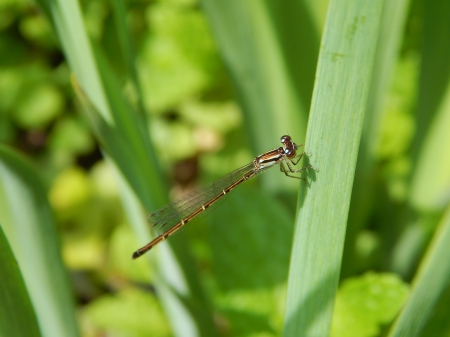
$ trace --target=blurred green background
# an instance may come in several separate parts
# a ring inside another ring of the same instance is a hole
[[[284,2],[231,0],[225,4],[209,0],[50,1],[0,0],[0,210],[2,270],[8,270],[17,289],[3,280],[0,289],[4,334],[28,336],[279,336],[283,330],[287,283],[298,188],[306,187],[274,170],[242,185],[222,205],[140,259],[131,261],[131,253],[150,239],[146,216],[157,208],[197,186],[205,184],[253,160],[255,156],[280,145],[279,137],[289,133],[298,144],[304,143],[322,32],[327,21],[327,1]],[[408,316],[408,308],[414,308],[414,289],[437,288],[413,336],[449,336],[448,270],[438,263],[428,275],[427,269],[435,260],[447,265],[450,252],[440,245],[447,234],[450,193],[450,42],[450,6],[447,1],[399,1],[394,11],[385,9],[371,82],[352,195],[338,290],[330,336],[383,336],[397,333],[392,323],[406,302],[402,315],[417,320],[417,311]],[[5,318],[13,310],[35,318],[20,324],[20,318]],[[335,166],[336,178],[347,167]]]

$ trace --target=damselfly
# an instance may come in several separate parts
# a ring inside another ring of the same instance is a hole
[[[265,153],[257,157],[250,163],[228,174],[214,182],[204,187],[199,188],[172,202],[160,209],[150,215],[148,219],[151,225],[152,232],[156,233],[156,238],[149,243],[132,254],[132,258],[136,259],[151,249],[156,245],[175,233],[196,217],[231,191],[240,184],[269,168],[274,166],[280,163],[280,169],[286,176],[304,180],[306,182],[304,178],[293,175],[304,170],[313,167],[309,165],[299,169],[295,169],[295,167],[306,152],[297,155],[296,150],[303,145],[298,145],[293,142],[290,136],[284,135],[280,139],[283,146]]]

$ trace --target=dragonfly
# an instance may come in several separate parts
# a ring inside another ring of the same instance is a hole
[[[303,152],[297,155],[297,150],[305,144],[297,145],[289,135],[283,135],[280,139],[282,146],[264,153],[258,156],[250,163],[231,172],[206,186],[198,188],[149,215],[148,220],[151,225],[151,232],[157,236],[149,243],[135,251],[132,255],[132,259],[136,259],[150,250],[158,244],[182,229],[185,225],[204,212],[214,204],[220,200],[242,183],[254,177],[260,173],[279,164],[280,169],[286,176],[303,180],[307,186],[309,186],[305,178],[296,175],[294,174],[310,168],[316,170],[310,165],[297,169],[296,167],[300,160],[307,153]]]

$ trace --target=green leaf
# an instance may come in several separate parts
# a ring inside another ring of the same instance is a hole
[[[285,289],[284,285],[279,287],[269,288],[234,290],[218,295],[217,306],[224,318],[229,321],[234,336],[278,336],[283,323],[283,312]]]
[[[206,89],[218,75],[219,58],[205,19],[201,12],[195,9],[172,4],[168,2],[161,1],[153,4],[147,12],[148,21],[152,28],[152,34],[144,41],[140,58],[140,69],[139,73],[145,92],[153,93],[146,98],[147,104],[152,112],[159,112],[171,109],[184,100]]]
[[[370,337],[379,335],[381,325],[385,325],[391,322],[398,313],[404,302],[408,293],[408,286],[394,274],[389,274],[385,273],[379,274],[368,272],[362,276],[353,278],[346,279],[339,288],[336,300],[330,336],[335,337],[343,336],[350,337]]]
[[[449,80],[446,93],[443,95],[442,102],[429,128],[420,153],[412,182],[411,191],[411,201],[414,206],[422,211],[436,211],[444,209],[448,203],[450,198],[449,194],[450,184],[450,156],[448,156],[448,149],[442,144],[450,144],[450,134],[447,129],[450,124],[450,80]]]
[[[291,0],[280,3],[272,1],[251,1],[231,0],[225,1],[203,0],[203,5],[207,14],[223,58],[230,72],[247,121],[247,132],[250,136],[255,153],[262,153],[273,147],[273,140],[288,132],[298,143],[304,139],[307,114],[310,103],[319,43],[313,15],[307,5],[302,2]],[[273,179],[262,177],[264,187],[278,191],[285,189],[290,184],[281,175]]]
[[[95,327],[99,331],[108,333],[121,334],[132,337],[144,337],[149,335],[149,331],[151,331],[151,336],[160,337],[172,335],[168,329],[168,325],[161,309],[158,304],[154,295],[140,290],[132,289],[125,289],[113,295],[106,295],[99,298],[89,304],[83,311],[83,318]]]
[[[237,191],[233,191],[226,201],[226,205],[219,205],[208,218],[211,223],[211,243],[213,258],[213,270],[219,286],[224,290],[230,291],[240,289],[268,288],[284,282],[288,271],[290,246],[292,234],[292,219],[276,200],[263,195],[254,186],[243,186]],[[249,275],[249,266],[252,267]]]
[[[6,147],[0,145],[0,220],[17,259],[39,322],[40,329],[43,336],[78,336],[78,330],[75,315],[75,311],[68,280],[60,255],[60,249],[54,221],[47,198],[47,192],[34,168],[24,159]]]
[[[312,181],[310,189],[301,189],[298,206],[298,211],[289,276],[284,336],[326,336],[329,332],[334,298],[338,282],[349,207],[360,138],[371,78],[383,1],[364,1],[332,0],[329,6],[327,20],[321,48],[306,142],[306,152],[312,154],[311,164],[321,172],[308,171]]]
[[[400,0],[396,1],[385,1],[380,25],[381,25],[370,88],[358,157],[349,215],[343,260],[348,262],[342,265],[341,278],[363,269],[371,268],[365,258],[358,260],[359,254],[357,241],[360,233],[361,227],[365,225],[373,209],[379,180],[373,178],[378,176],[378,167],[375,163],[379,156],[381,126],[392,125],[393,137],[386,137],[386,141],[383,143],[382,150],[393,150],[397,155],[409,145],[409,138],[404,136],[409,131],[409,136],[413,128],[413,119],[404,111],[400,114],[387,114],[383,115],[383,109],[393,76],[393,69],[395,69],[396,57],[401,46],[401,41],[408,10],[409,0]],[[410,76],[415,74],[412,62],[408,62],[406,67],[402,67],[403,72],[398,78],[408,83],[407,87],[412,89],[415,77]],[[391,117],[393,115],[397,118],[396,123],[386,123],[383,117]],[[399,101],[398,96],[410,98],[414,90],[409,90],[409,95],[396,95],[395,103]],[[405,132],[399,132],[400,126]]]
[[[425,2],[422,15],[424,20],[422,50],[420,63],[416,61],[420,66],[420,75],[417,92],[417,105],[415,113],[415,128],[411,162],[406,165],[410,173],[410,180],[404,183],[409,203],[412,210],[411,214],[417,214],[417,219],[413,218],[396,246],[393,266],[395,270],[406,275],[411,275],[416,267],[418,258],[423,252],[443,212],[446,208],[450,200],[450,158],[443,144],[447,144],[450,140],[447,126],[450,121],[450,68],[447,61],[450,56],[450,48],[441,40],[450,27],[450,3],[443,1]]]
[[[418,336],[431,336],[441,334],[445,330],[449,331],[450,327],[447,317],[441,320],[445,328],[433,329],[437,327],[428,326],[428,333],[424,330],[425,326],[432,318],[440,301],[446,299],[448,300],[450,287],[450,264],[446,263],[450,254],[450,207],[448,207],[436,233],[413,281],[412,290],[405,306],[389,334],[390,337],[405,336],[411,337]],[[443,301],[441,310],[446,308],[448,313],[448,302]]]
[[[448,61],[450,57],[450,47],[445,37],[450,28],[450,3],[446,1],[431,1],[425,3],[425,17],[423,55],[421,70],[420,87],[417,111],[417,126],[414,150],[415,168],[412,179],[411,201],[414,206],[422,211],[430,211],[443,210],[449,201],[450,175],[450,157],[447,150],[443,144],[450,144],[450,135],[447,127],[450,122],[450,65]]]
[[[86,114],[95,133],[112,164],[119,170],[118,178],[128,191],[129,198],[125,203],[133,204],[133,211],[142,205],[149,210],[154,210],[163,205],[167,198],[164,180],[160,171],[148,133],[148,125],[144,115],[137,112],[129,102],[125,100],[119,80],[109,65],[104,53],[97,44],[90,44],[78,2],[55,0],[49,4],[52,19],[65,55],[75,78],[73,81],[78,97],[82,102]],[[207,335],[213,327],[212,318],[207,310],[206,299],[195,274],[187,272],[192,262],[182,245],[174,245],[179,239],[175,238],[171,242],[174,246],[175,255],[169,254],[161,255],[160,269],[169,266],[177,272],[177,278],[166,277],[163,281],[171,286],[165,286],[160,282],[159,295],[171,319],[173,325],[178,324],[174,330],[177,335],[183,332],[204,330]],[[144,214],[140,208],[140,220],[131,222],[142,244],[149,242],[149,234]],[[199,314],[194,314],[189,310],[198,310]],[[163,271],[162,276],[171,274]],[[126,44],[122,35],[121,42]],[[115,11],[121,8],[117,5]],[[120,24],[120,18],[116,15]]]
[[[41,336],[39,330],[35,313],[32,305],[19,268],[1,226],[0,227],[0,268],[2,272],[2,276],[0,279],[0,336]]]
[[[41,128],[46,126],[51,120],[55,119],[58,114],[62,112],[63,108],[63,98],[61,94],[55,86],[47,83],[40,83],[28,89],[27,92],[21,98],[17,105],[17,110],[14,116],[17,121],[22,127],[29,128]]]

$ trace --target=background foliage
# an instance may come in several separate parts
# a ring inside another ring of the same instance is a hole
[[[314,335],[318,330],[333,336],[448,336],[450,328],[446,314],[449,309],[449,241],[450,156],[448,152],[450,116],[450,2],[444,0],[379,2],[360,22],[346,13],[360,13],[354,1],[263,1],[129,0],[54,1],[0,0],[0,269],[10,276],[0,278],[0,334],[59,336],[243,336]],[[307,173],[310,189],[273,170],[243,185],[218,208],[141,259],[131,262],[130,254],[150,239],[145,215],[196,186],[205,184],[252,160],[254,156],[276,147],[282,134],[289,134],[300,144],[307,138],[308,161],[321,170]],[[348,71],[345,57],[369,52],[366,68]],[[296,314],[295,302],[305,297],[305,312]],[[343,224],[330,245],[327,240],[340,220]],[[344,52],[336,46],[340,41],[353,41]],[[357,38],[362,26],[373,35]],[[350,88],[366,88],[362,95],[354,95]],[[328,192],[335,197],[331,204],[322,196]],[[351,101],[355,110],[339,111]],[[336,209],[344,204],[339,220]],[[346,182],[340,192],[334,187]],[[296,190],[302,189],[296,205]]]

